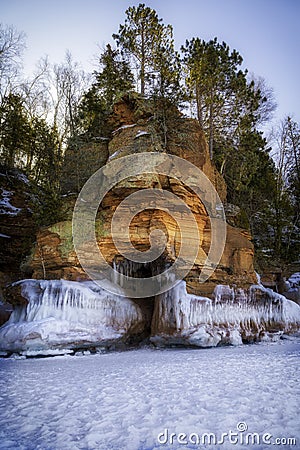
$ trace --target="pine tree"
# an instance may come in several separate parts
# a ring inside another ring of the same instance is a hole
[[[251,128],[255,117],[255,112],[259,106],[260,96],[259,91],[255,91],[253,83],[248,84],[246,76],[248,72],[239,70],[243,60],[241,56],[236,50],[230,51],[229,47],[225,42],[219,43],[216,38],[208,42],[194,37],[191,41],[186,41],[186,45],[182,49],[186,73],[186,83],[189,89],[192,102],[195,100],[198,120],[208,139],[211,158],[213,158],[213,153],[214,142],[221,140],[226,136],[232,139],[235,135],[241,121],[248,121]]]
[[[125,56],[126,54],[132,62],[134,67],[138,70],[138,77],[140,81],[140,91],[142,95],[148,94],[152,92],[153,86],[157,85],[161,94],[165,96],[167,85],[177,83],[176,63],[178,66],[178,60],[176,60],[174,49],[173,30],[171,25],[164,25],[155,10],[145,6],[145,4],[139,4],[138,7],[129,7],[126,11],[126,17],[124,25],[120,25],[118,34],[112,35]]]
[[[127,92],[133,89],[133,85],[134,79],[128,63],[122,58],[118,50],[112,48],[110,44],[107,44],[105,52],[101,55],[100,60],[101,71],[95,73],[96,80],[95,87],[99,95],[101,95],[107,106],[107,109],[110,109],[120,94]]]
[[[3,100],[0,106],[0,153],[4,164],[9,168],[18,167],[22,167],[24,164],[24,158],[28,150],[30,135],[30,125],[24,109],[23,100],[21,96],[16,94],[10,93]]]
[[[82,97],[80,102],[76,119],[76,131],[70,138],[69,145],[75,146],[77,140],[81,143],[100,136],[105,137],[109,132],[109,128],[107,122],[107,118],[111,111],[116,100],[123,94],[133,89],[133,75],[127,62],[121,56],[119,50],[113,49],[109,43],[100,58],[100,70],[94,73],[95,81],[89,89]]]

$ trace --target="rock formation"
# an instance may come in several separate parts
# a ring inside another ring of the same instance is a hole
[[[140,189],[156,188],[169,191],[183,200],[194,214],[198,225],[202,251],[186,281],[188,290],[199,295],[210,295],[217,284],[236,284],[242,287],[247,287],[257,280],[253,265],[254,250],[250,235],[248,231],[227,225],[227,237],[225,250],[219,265],[209,282],[200,286],[197,281],[204,257],[208,252],[210,245],[210,223],[207,211],[201,201],[182,184],[173,178],[152,174],[128,179],[116,186],[105,196],[97,216],[96,229],[98,244],[106,260],[111,264],[115,258],[119,262],[122,258],[116,250],[110,231],[111,219],[118,205],[130,194]],[[222,201],[226,200],[226,184],[210,160],[206,141],[197,121],[183,117],[178,111],[173,111],[172,116],[167,125],[167,144],[164,148],[164,136],[151,110],[140,110],[136,104],[123,100],[116,105],[114,114],[111,119],[116,129],[108,143],[108,162],[124,156],[144,152],[163,152],[183,158],[201,169],[214,185]],[[37,245],[27,266],[33,277],[40,279],[59,279],[78,280],[87,279],[79,264],[72,245],[72,230],[71,219],[39,231],[37,238]],[[136,217],[130,228],[132,245],[142,251],[149,249],[149,233],[154,228],[162,228],[168,237],[168,251],[165,258],[172,261],[177,257],[178,245],[176,234],[176,225],[170,216],[162,211],[145,210]]]
[[[32,205],[34,198],[31,186],[25,175],[16,170],[8,170],[0,168],[0,267],[0,271],[8,275],[12,279],[20,273],[19,267],[22,260],[30,248],[35,236],[34,232],[36,228],[34,222],[32,209]]]
[[[35,237],[35,231],[36,229],[32,211],[32,204],[34,197],[30,183],[23,173],[17,170],[8,170],[0,166],[0,325],[8,319],[11,311],[11,305],[6,305],[2,290],[5,285],[22,277],[21,272],[20,265],[24,258],[29,252]]]
[[[62,168],[61,181],[61,189],[64,194],[66,194],[79,191],[82,186],[94,172],[106,163],[108,156],[108,138],[104,137],[100,137],[92,142],[81,145],[75,151],[73,147],[67,148],[64,158],[64,164]]]
[[[10,321],[0,330],[4,351],[44,351],[48,348],[102,346],[149,337],[157,345],[176,345],[209,346],[221,344],[237,344],[265,338],[268,334],[277,335],[295,330],[300,322],[299,307],[262,287],[250,288],[258,280],[253,266],[254,250],[249,231],[235,226],[236,220],[226,224],[227,234],[225,246],[220,262],[211,276],[205,283],[198,283],[211,243],[212,229],[208,208],[205,204],[208,195],[205,191],[201,200],[182,180],[153,172],[123,179],[106,193],[96,214],[95,233],[98,247],[108,264],[124,275],[146,278],[156,274],[173,263],[180,253],[182,238],[175,220],[168,212],[152,208],[144,209],[132,219],[129,226],[131,247],[145,253],[150,249],[149,235],[153,230],[162,229],[167,241],[164,251],[158,260],[145,264],[129,261],[116,246],[114,238],[119,237],[121,242],[125,231],[120,228],[112,235],[111,229],[112,219],[118,207],[130,194],[154,188],[178,197],[193,214],[199,237],[199,248],[194,263],[182,282],[168,292],[145,298],[128,298],[126,291],[116,294],[111,294],[93,284],[81,266],[73,245],[71,215],[64,221],[38,231],[35,245],[22,270],[35,280],[24,281],[7,289],[7,299],[16,306]],[[93,146],[90,158],[96,163],[86,166],[79,183],[84,182],[92,172],[106,162],[117,161],[123,156],[152,152],[177,156],[192,163],[206,175],[215,188],[222,202],[226,204],[226,185],[211,161],[204,135],[196,120],[186,118],[172,108],[162,120],[148,103],[125,97],[117,103],[110,119],[111,138]],[[93,266],[98,250],[88,239],[83,246],[84,259]],[[183,212],[182,219],[187,230],[186,236],[193,246],[195,236],[189,231],[190,223]],[[70,191],[75,181],[65,180],[65,189]],[[76,196],[68,196],[68,203],[75,204]],[[124,216],[130,213],[130,208],[124,205]],[[233,207],[225,204],[231,218]],[[129,250],[125,239],[122,250]],[[111,175],[103,171],[104,180]],[[87,146],[81,153],[90,152]],[[68,154],[66,158],[73,159],[74,155]]]

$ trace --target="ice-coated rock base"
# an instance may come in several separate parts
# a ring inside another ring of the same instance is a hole
[[[203,347],[214,347],[218,345],[238,345],[245,343],[267,340],[273,341],[279,339],[283,334],[298,332],[300,324],[300,306],[275,292],[260,285],[253,285],[248,292],[220,285],[215,288],[213,300],[188,294],[186,290],[185,282],[181,281],[175,288],[159,296],[156,300],[156,307],[153,321],[156,325],[151,341],[157,345],[177,345]]]
[[[68,349],[85,348],[107,346],[125,341],[128,336],[140,333],[143,329],[143,318],[139,307],[129,299],[109,293],[93,282],[72,282],[64,280],[24,280],[20,282],[22,296],[28,303],[15,308],[8,322],[0,328],[0,350],[10,352],[20,352],[28,356],[40,354],[51,354],[66,353]]]
[[[66,353],[82,349],[112,348],[117,345],[127,346],[129,343],[142,341],[145,337],[145,329],[150,329],[150,343],[159,346],[169,346],[214,347],[220,345],[239,345],[245,342],[253,342],[279,339],[282,335],[298,331],[300,324],[300,307],[294,302],[260,285],[253,285],[248,292],[226,286],[216,286],[213,299],[187,294],[185,281],[181,281],[171,290],[155,297],[153,314],[150,328],[144,313],[137,302],[123,296],[110,293],[93,282],[78,282],[62,280],[24,280],[14,284],[21,288],[21,295],[24,301],[16,305],[9,321],[0,328],[0,351],[9,354],[16,352],[26,356],[33,356]]]

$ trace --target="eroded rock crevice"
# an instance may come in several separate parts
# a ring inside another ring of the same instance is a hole
[[[113,269],[117,272],[115,281],[122,286],[118,274],[121,274],[133,278],[146,279],[160,274],[170,266],[170,265],[163,256],[154,261],[147,263],[138,263],[119,256],[114,259],[113,264]],[[157,300],[157,296],[153,295],[148,297],[136,297],[130,299],[140,308],[143,318],[144,324],[144,328],[142,332],[139,336],[135,336],[135,341],[149,340],[152,334],[153,326],[155,327],[155,320],[153,319],[155,308],[155,303]]]

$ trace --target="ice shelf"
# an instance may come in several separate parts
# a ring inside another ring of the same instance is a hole
[[[72,349],[107,346],[117,342],[125,342],[129,337],[142,335],[145,329],[145,319],[144,312],[136,302],[126,297],[111,293],[91,281],[79,282],[60,280],[23,280],[15,284],[21,285],[21,295],[25,301],[23,306],[16,306],[8,322],[0,328],[0,351],[30,354],[47,352],[52,349]],[[276,340],[283,334],[298,331],[300,323],[300,307],[294,302],[260,285],[253,285],[248,291],[228,286],[217,285],[212,299],[201,297],[187,293],[185,281],[180,281],[171,290],[155,297],[150,340],[156,345],[179,345],[205,347],[216,346],[222,344],[238,345],[243,343],[264,340]]]

